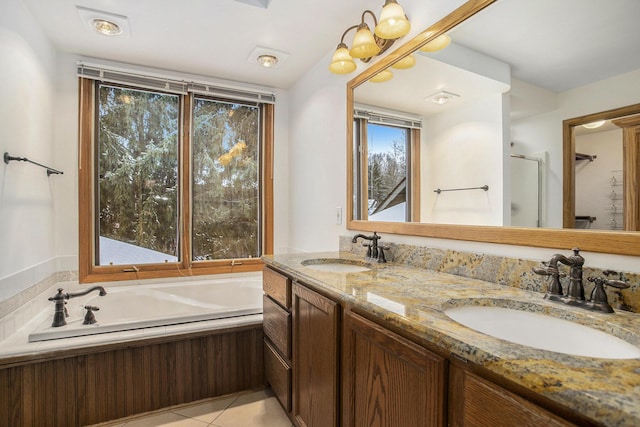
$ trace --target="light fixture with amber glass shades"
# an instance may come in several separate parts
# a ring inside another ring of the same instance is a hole
[[[336,74],[348,74],[357,68],[353,58],[357,58],[364,62],[369,62],[371,58],[384,52],[393,44],[395,40],[407,34],[410,29],[410,24],[401,6],[394,0],[386,0],[378,21],[373,11],[365,10],[362,14],[360,24],[351,26],[344,32],[333,56],[329,67],[330,71]],[[344,42],[345,35],[353,29],[357,29],[350,49]],[[373,33],[364,18],[368,13],[372,17],[375,25]]]

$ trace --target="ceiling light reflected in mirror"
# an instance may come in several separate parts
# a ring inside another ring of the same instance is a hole
[[[604,125],[607,122],[604,120],[600,120],[585,124],[581,125],[585,128],[590,129],[595,129],[600,127]]]
[[[445,91],[441,91],[430,96],[426,98],[435,104],[442,105],[446,104],[450,102],[454,99],[460,97],[460,95],[451,92]]]

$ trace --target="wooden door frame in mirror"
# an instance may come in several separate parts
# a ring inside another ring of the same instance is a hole
[[[517,227],[477,226],[439,224],[426,224],[414,222],[405,223],[353,220],[353,159],[352,155],[353,133],[353,90],[378,72],[388,67],[413,52],[439,35],[443,34],[498,0],[469,0],[465,4],[376,63],[347,83],[347,130],[346,134],[347,168],[347,226],[348,230],[371,232],[375,231],[383,233],[458,240],[536,247],[569,249],[575,246],[587,251],[626,255],[640,256],[640,233],[566,229],[541,229]]]
[[[577,126],[601,120],[611,120],[632,115],[640,114],[640,103],[569,119],[563,121],[563,227],[570,229],[575,227],[575,167],[576,163],[575,156],[575,137],[574,130]],[[626,140],[623,145],[624,181],[625,230],[637,230],[637,221],[632,221],[627,218],[636,218],[640,201],[637,196],[637,191],[631,190],[638,187],[639,178],[637,144],[630,145]]]

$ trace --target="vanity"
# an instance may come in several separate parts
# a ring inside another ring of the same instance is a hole
[[[282,333],[269,332],[265,308],[265,368],[267,380],[297,426],[410,425],[414,426],[583,425],[631,426],[640,424],[640,358],[607,358],[572,355],[525,346],[484,334],[455,321],[446,313],[467,306],[507,308],[559,317],[621,337],[634,346],[640,346],[640,322],[637,314],[618,311],[613,314],[597,313],[545,300],[542,293],[403,264],[364,264],[362,256],[343,252],[265,256],[265,300],[283,310],[280,320]],[[273,290],[273,277],[282,284],[284,292]],[[274,343],[282,338],[287,343],[283,347]],[[345,266],[332,271],[332,265]]]

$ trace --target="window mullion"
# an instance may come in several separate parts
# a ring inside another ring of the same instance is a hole
[[[192,200],[191,143],[192,123],[193,95],[189,93],[182,98],[182,127],[180,145],[180,178],[181,182],[180,205],[181,218],[180,249],[179,254],[181,261],[181,265],[183,269],[189,269],[192,264]]]

